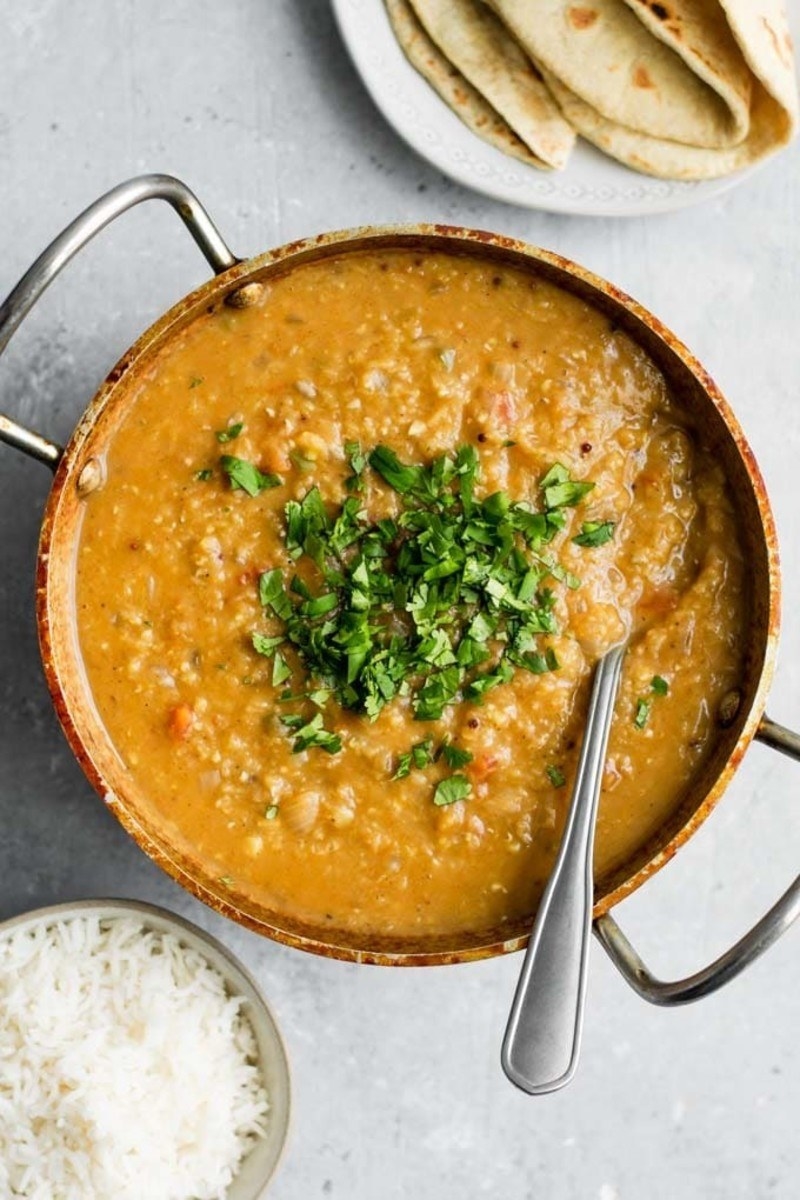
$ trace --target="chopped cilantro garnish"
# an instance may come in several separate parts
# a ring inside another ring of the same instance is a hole
[[[285,591],[282,573],[278,568],[262,573],[259,580],[259,597],[261,605],[265,608],[272,608],[275,615],[285,620],[292,615],[292,605]]]
[[[562,463],[556,463],[545,473],[540,482],[540,488],[544,490],[556,484],[560,484],[569,480],[569,470]]]
[[[189,389],[193,389],[200,385],[204,382],[204,377],[192,376],[189,382]]]
[[[504,658],[497,669],[478,676],[466,687],[465,698],[479,703],[485,694],[499,685],[510,681],[514,673],[514,667]]]
[[[265,474],[252,464],[239,458],[224,454],[220,459],[220,465],[229,478],[233,490],[240,489],[245,491],[249,496],[254,497],[264,490],[280,486],[283,482],[280,477],[274,474]]]
[[[433,755],[433,740],[428,738],[412,747],[411,755],[414,766],[418,769],[422,769],[432,761]]]
[[[311,472],[314,468],[315,464],[313,460],[297,449],[294,449],[289,452],[289,459],[298,471],[305,474]]]
[[[257,653],[266,657],[272,656],[278,646],[286,640],[284,635],[269,637],[253,631],[251,636],[252,644]]]
[[[397,768],[391,779],[398,780],[406,777],[410,774],[412,762],[411,752],[407,752],[399,755]]]
[[[554,764],[546,767],[546,773],[552,785],[557,788],[560,788],[564,786],[566,782],[565,776],[562,770]]]
[[[400,755],[398,759],[398,765],[392,779],[401,779],[409,775],[412,768],[423,769],[433,761],[433,741],[430,737],[420,742],[415,744],[410,751]]]
[[[455,774],[440,781],[436,787],[433,799],[435,806],[446,806],[460,800],[465,799],[471,794],[472,786],[468,778],[462,774]]]
[[[444,742],[441,747],[440,753],[449,767],[456,770],[472,762],[473,756],[469,751],[456,747],[448,742]]]
[[[456,666],[451,666],[427,676],[417,692],[414,704],[414,712],[417,719],[425,721],[440,719],[446,706],[456,698],[462,681],[462,671]]]
[[[634,716],[634,725],[639,729],[643,729],[647,723],[649,718],[652,706],[652,701],[648,699],[637,698]],[[652,678],[651,685],[651,689],[652,693],[658,696],[666,696],[669,691],[669,683],[662,677],[657,675]]]
[[[273,660],[272,685],[277,687],[291,677],[292,671],[283,656],[280,652],[275,652]]]
[[[194,474],[194,479],[200,481],[209,481],[213,476],[213,471],[210,467],[197,470]]]
[[[317,486],[285,504],[285,549],[298,571],[272,568],[259,577],[259,597],[268,617],[282,622],[277,636],[253,635],[254,650],[273,659],[273,682],[278,686],[290,680],[295,656],[306,677],[305,685],[286,688],[282,698],[326,709],[329,701],[373,719],[397,696],[406,697],[417,720],[438,722],[447,706],[465,701],[481,704],[488,693],[511,680],[517,668],[538,674],[560,669],[555,652],[545,639],[558,633],[555,585],[581,586],[547,549],[568,521],[567,512],[595,485],[573,481],[566,466],[555,463],[540,482],[541,512],[530,498],[516,501],[504,490],[481,496],[478,490],[480,465],[476,449],[466,445],[425,465],[404,463],[389,446],[378,445],[367,454],[357,442],[345,444],[345,456],[352,473],[344,482],[349,495],[337,506],[327,505]],[[308,711],[281,717],[297,751],[314,745],[334,754],[342,744],[336,734],[324,728],[322,711],[308,721]],[[398,757],[394,779],[441,759],[455,771],[472,760],[468,752],[444,742],[435,755],[430,737]],[[366,506],[366,481],[369,468],[397,495],[395,516],[372,520]],[[257,469],[239,459],[221,459],[235,486],[246,486],[243,468],[256,474],[251,495],[266,485]],[[470,785],[465,776],[454,775],[442,794]],[[277,649],[285,641],[294,650],[288,661]]]
[[[352,470],[357,475],[361,475],[366,468],[368,462],[367,457],[363,452],[360,443],[354,441],[345,443],[345,453]]]
[[[563,464],[557,463],[550,469],[542,480],[540,485],[544,492],[545,503],[548,509],[552,509],[567,506],[571,507],[577,505],[589,491],[595,487],[594,483],[588,482],[579,482],[570,480],[568,470]]]
[[[394,451],[382,445],[375,448],[369,456],[369,463],[384,479],[394,490],[401,494],[407,494],[419,488],[425,475],[425,467],[405,465],[401,463]]]
[[[576,506],[583,498],[594,487],[594,483],[582,483],[574,481],[568,481],[551,486],[545,489],[545,502],[548,508],[557,508],[567,506]]]
[[[301,616],[310,617],[317,617],[330,612],[338,606],[338,598],[336,593],[328,592],[320,596],[308,598],[305,603],[299,606],[298,612]]]
[[[323,713],[317,713],[308,723],[302,724],[295,729],[295,739],[293,743],[293,752],[298,753],[313,747],[319,748],[330,754],[338,753],[341,748],[341,738],[336,734],[323,728]],[[288,718],[282,718],[284,724],[288,724]]]
[[[597,547],[605,544],[613,538],[615,523],[610,521],[601,522],[587,522],[582,525],[581,533],[571,539],[574,543],[582,547]]]
[[[359,492],[363,490],[363,473],[368,464],[367,456],[363,452],[359,442],[352,441],[346,443],[344,448],[346,457],[353,474],[346,479],[345,486],[349,492]]]
[[[497,618],[491,618],[484,613],[478,612],[472,620],[467,629],[467,634],[470,639],[479,643],[484,643],[492,637],[497,630],[498,622]]]
[[[279,813],[279,806],[276,804],[271,804],[266,808],[264,816],[268,820],[272,820],[276,819]]]
[[[240,435],[244,427],[242,422],[231,424],[224,429],[216,432],[216,438],[219,443],[224,444],[233,440]]]
[[[291,730],[298,730],[304,726],[305,722],[303,717],[297,714],[280,715],[280,722],[287,728]]]

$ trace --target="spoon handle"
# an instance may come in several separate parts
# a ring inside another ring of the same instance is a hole
[[[570,1081],[576,1069],[580,1047],[593,898],[592,856],[596,816],[610,728],[625,649],[624,644],[607,653],[597,665],[571,804],[557,862],[544,893],[536,918],[511,1010],[502,1048],[501,1062],[508,1079],[530,1094],[542,1094],[557,1090]]]

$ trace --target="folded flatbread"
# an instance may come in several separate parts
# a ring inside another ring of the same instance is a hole
[[[448,60],[435,45],[420,23],[407,0],[385,0],[387,12],[398,43],[411,64],[436,91],[450,108],[472,132],[499,150],[516,158],[529,165],[544,168],[548,165],[532,152],[497,112]]]
[[[662,178],[691,181],[721,177],[746,168],[777,150],[791,139],[791,129],[785,113],[763,89],[758,89],[753,102],[751,131],[744,144],[724,150],[707,150],[649,137],[603,119],[598,113],[566,88],[555,78],[545,72],[545,79],[559,102],[565,115],[578,133],[609,155],[635,170]]]
[[[710,149],[729,147],[744,141],[749,130],[750,76],[725,22],[715,21],[707,39],[684,44],[681,53],[654,34],[624,0],[535,0],[490,0],[491,5],[526,51],[548,77],[554,77],[602,119],[652,137]],[[713,40],[715,47],[711,63],[702,56],[707,42]],[[650,4],[635,7],[661,10],[671,5]],[[698,11],[707,0],[699,0]]]
[[[652,34],[677,54],[697,77],[716,91],[730,108],[739,129],[745,136],[749,129],[749,110],[752,94],[752,75],[731,29],[719,0],[668,0],[667,4],[650,0],[623,0],[628,7]]]
[[[701,180],[726,175],[749,166],[789,143],[798,125],[798,105],[792,51],[782,0],[716,0],[715,7],[722,16],[752,77],[749,128],[745,139],[736,145],[716,149],[676,144],[673,140],[654,137],[610,119],[566,85],[563,79],[544,68],[543,75],[568,120],[581,135],[615,158],[637,170],[661,177],[689,180]],[[696,20],[700,5],[689,0],[667,0],[658,4],[624,0],[642,18],[643,27],[677,52],[679,42],[686,61],[713,51],[708,32],[713,27],[710,21],[701,29]],[[656,14],[666,12],[666,19]]]
[[[540,160],[555,169],[564,168],[575,141],[575,135],[534,65],[500,21],[481,0],[411,0],[412,7],[430,37],[445,57],[480,93]]]
[[[794,69],[794,55],[786,17],[785,0],[667,0],[660,5],[648,0],[624,0],[648,30],[685,58],[695,74],[710,81],[710,72],[725,75],[745,94],[741,73],[759,79],[781,107],[796,114],[798,99]]]
[[[574,131],[635,170],[665,178],[700,180],[723,176],[746,168],[789,143],[798,126],[797,84],[784,0],[385,0],[398,40],[411,62],[473,131],[502,150],[537,166],[563,167],[571,150]]]

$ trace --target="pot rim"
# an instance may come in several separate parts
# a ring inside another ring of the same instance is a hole
[[[716,383],[686,346],[647,309],[600,276],[558,254],[510,237],[460,226],[424,224],[369,225],[298,239],[236,264],[183,297],[144,332],[115,364],[81,416],[59,462],[43,514],[36,568],[36,614],[43,667],[55,710],[71,749],[89,781],[139,847],[189,892],[218,912],[273,940],[327,957],[379,965],[438,965],[476,960],[522,949],[528,944],[528,931],[501,939],[494,934],[465,948],[437,948],[431,937],[431,949],[406,951],[382,947],[376,936],[374,948],[345,944],[275,926],[238,906],[233,889],[225,897],[208,886],[210,873],[194,875],[166,849],[119,795],[113,794],[86,744],[62,686],[54,646],[54,626],[59,614],[50,607],[50,558],[58,528],[58,514],[69,482],[77,482],[81,453],[99,416],[120,381],[147,353],[206,306],[229,297],[268,268],[286,263],[290,268],[332,251],[353,252],[392,241],[397,247],[436,243],[441,250],[481,251],[499,259],[505,255],[545,267],[578,281],[582,288],[641,323],[692,375],[722,418],[750,481],[761,525],[767,557],[766,614],[763,655],[752,700],[740,723],[737,740],[704,796],[669,841],[631,874],[595,901],[594,918],[601,916],[636,890],[667,863],[714,810],[759,727],[775,667],[780,619],[780,577],[776,531],[764,481],[743,431]]]

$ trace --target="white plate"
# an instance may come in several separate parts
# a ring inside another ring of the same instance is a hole
[[[494,198],[530,208],[568,214],[607,216],[643,215],[679,209],[718,195],[743,180],[753,169],[717,180],[689,183],[656,179],[631,171],[579,138],[568,167],[560,172],[542,172],[506,155],[478,138],[458,119],[406,59],[395,38],[382,0],[332,0],[332,6],[343,39],[371,96],[387,120],[413,149],[454,180]]]

